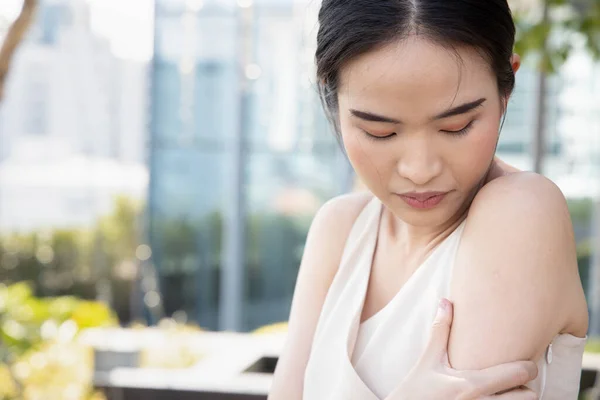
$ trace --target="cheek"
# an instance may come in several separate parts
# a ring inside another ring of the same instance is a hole
[[[494,119],[494,122],[489,122],[486,124],[482,124],[481,128],[477,135],[474,134],[472,146],[475,148],[472,150],[479,150],[480,156],[484,159],[492,157],[495,152],[496,147],[499,137],[499,125]]]
[[[381,151],[383,146],[374,146],[367,138],[361,137],[361,133],[351,133],[342,135],[345,150],[349,160],[356,173],[362,181],[367,184],[376,177],[378,181],[385,170],[385,156]]]
[[[361,138],[359,138],[357,134],[343,134],[343,141],[345,150],[350,162],[356,171],[359,175],[363,169],[368,169],[371,164],[371,158],[367,147],[368,143],[362,143],[365,141]]]
[[[465,141],[464,146],[461,146],[461,155],[459,164],[462,172],[461,175],[468,178],[470,184],[476,184],[487,171],[494,157],[498,136],[498,126],[493,124],[489,124],[486,126],[480,126],[472,131]]]

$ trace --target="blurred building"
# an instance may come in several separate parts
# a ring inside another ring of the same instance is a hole
[[[510,164],[522,170],[529,170],[533,169],[532,148],[537,122],[538,73],[532,66],[526,64],[517,72],[515,89],[510,99],[505,121],[501,132],[497,152],[499,157]],[[560,117],[559,97],[562,90],[562,82],[559,76],[554,76],[549,79],[548,90],[545,98],[546,114],[546,127],[545,131],[546,151],[544,162],[544,173],[555,176],[563,173],[565,168],[564,155],[565,150],[563,140],[557,128],[557,122]]]
[[[321,203],[350,187],[348,168],[322,114],[311,78],[315,21],[308,18],[306,2],[280,1],[165,1],[156,2],[155,58],[153,63],[149,211],[149,234],[167,314],[182,310],[193,320],[206,328],[248,330],[268,323],[287,319],[299,263],[310,219]]]
[[[37,138],[31,141],[20,140],[17,146],[13,146],[10,156],[0,163],[0,232],[28,232],[65,227],[85,227],[92,226],[100,216],[112,212],[116,197],[124,195],[136,199],[143,198],[147,189],[148,173],[143,164],[125,163],[113,159],[73,152],[70,148],[62,146],[59,141]]]
[[[95,36],[90,27],[89,8],[87,2],[79,0],[43,0],[29,35],[16,54],[7,85],[6,96],[0,108],[0,230],[27,230],[48,227],[86,225],[108,211],[116,194],[126,194],[138,197],[143,196],[147,182],[147,173],[145,169],[145,141],[148,113],[147,107],[148,65],[115,58],[106,40]],[[99,174],[104,177],[103,184],[96,184],[94,180]],[[108,174],[113,174],[114,178],[106,179]],[[125,176],[130,180],[124,183]]]
[[[587,198],[600,196],[600,185],[596,184],[599,176],[598,164],[600,147],[600,95],[598,90],[600,65],[596,64],[584,51],[576,51],[563,67],[554,75],[549,78],[548,91],[545,97],[546,117],[545,137],[546,151],[543,162],[543,173],[555,181],[568,198]],[[498,148],[498,156],[510,164],[524,170],[530,170],[532,166],[532,145],[536,128],[538,85],[538,73],[530,66],[526,64],[518,72],[515,90],[509,104],[506,120],[500,136]]]
[[[599,199],[600,195],[600,63],[594,61],[589,54],[582,50],[574,53],[560,71],[563,82],[563,87],[559,101],[562,112],[557,128],[561,135],[565,149],[566,174],[554,179],[564,192],[570,197]]]

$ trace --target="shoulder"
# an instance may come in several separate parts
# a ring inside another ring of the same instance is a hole
[[[323,250],[318,253],[327,252],[331,257],[341,256],[341,252],[354,223],[367,204],[373,199],[373,194],[366,193],[355,193],[339,196],[330,200],[323,205],[316,214],[312,223],[307,241],[307,247],[315,247]]]
[[[290,327],[299,326],[305,336],[307,327],[315,325],[330,286],[339,268],[346,241],[357,218],[368,203],[372,199],[372,195],[364,194],[349,194],[332,199],[324,204],[316,214],[308,234],[299,271],[290,318]],[[296,324],[291,323],[296,320]]]
[[[352,224],[365,207],[374,197],[370,192],[359,192],[338,196],[328,201],[320,208],[315,217],[315,221],[319,221],[324,220],[330,222],[336,221],[345,225]]]
[[[456,306],[455,339],[451,345],[460,366],[487,366],[502,362],[537,357],[557,333],[572,333],[583,337],[587,328],[587,309],[578,272],[574,236],[566,200],[558,187],[548,179],[536,174],[523,172],[497,178],[482,188],[472,203],[457,256],[452,289]],[[484,337],[475,338],[482,326],[490,330]]]
[[[480,212],[497,217],[515,215],[521,213],[533,213],[530,217],[535,218],[548,213],[559,214],[554,216],[564,217],[559,220],[552,219],[557,222],[570,225],[570,218],[563,218],[569,216],[566,200],[559,188],[550,180],[543,176],[528,172],[519,172],[497,178],[485,185],[476,196],[471,206],[469,215]]]
[[[327,290],[332,281],[341,260],[346,241],[357,218],[373,196],[366,193],[353,193],[334,198],[325,203],[317,212],[312,222],[305,245],[298,278],[311,280],[313,284]]]
[[[548,268],[555,266],[559,272],[575,266],[576,249],[572,225],[566,200],[559,188],[550,180],[540,175],[526,172],[521,172],[498,178],[484,186],[474,198],[467,218],[464,237],[465,241],[464,247],[477,247],[479,251],[499,251],[510,250],[509,254],[503,252],[502,257],[514,256],[521,257],[559,257],[560,261],[543,267],[537,264],[530,264],[528,269],[543,268],[548,273]]]
[[[522,172],[498,178],[484,186],[473,200],[466,223],[463,248],[467,248],[480,253],[501,251],[500,258],[523,257],[531,260],[549,258],[556,261],[544,267],[538,263],[530,263],[525,271],[529,270],[536,273],[535,268],[543,268],[546,273],[552,272],[549,268],[554,267],[559,269],[553,272],[560,272],[575,267],[575,241],[569,212],[565,198],[559,188],[551,180],[536,174]],[[503,270],[511,270],[509,265]]]

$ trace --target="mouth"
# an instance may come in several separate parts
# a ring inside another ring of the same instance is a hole
[[[442,202],[449,192],[424,192],[420,193],[414,192],[399,194],[397,195],[406,202],[410,206],[417,209],[430,209],[435,207]]]

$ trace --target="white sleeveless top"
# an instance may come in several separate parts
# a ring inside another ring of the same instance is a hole
[[[465,222],[436,247],[388,304],[376,314],[361,324],[360,319],[365,298],[378,234],[382,205],[375,197],[359,215],[348,237],[340,265],[326,297],[317,326],[309,359],[305,373],[303,400],[383,400],[392,392],[413,367],[424,350],[440,299],[450,297],[450,285],[455,256],[459,245]],[[538,361],[539,375],[528,387],[536,391],[542,400],[564,400],[577,399],[583,351],[586,339],[566,334],[560,334],[550,343],[544,357]]]

